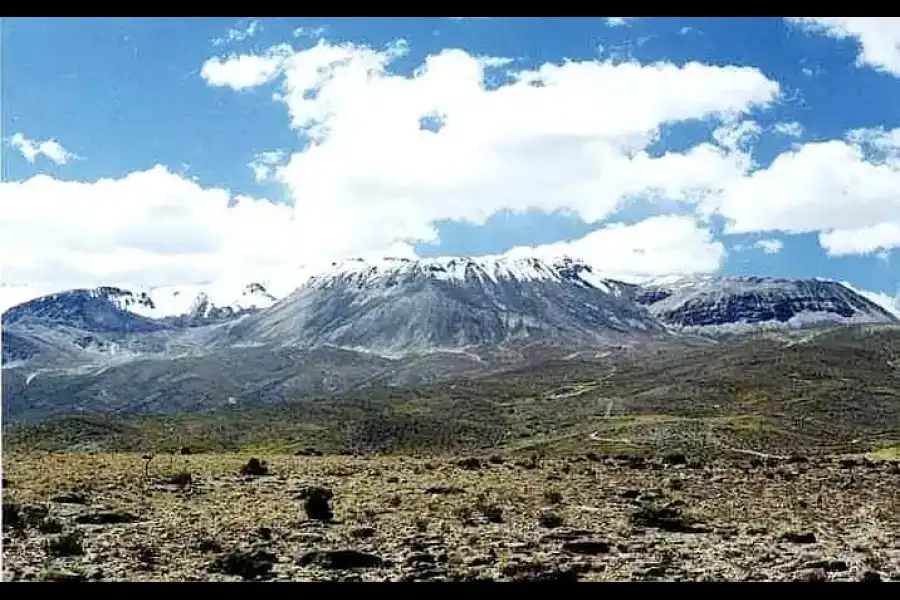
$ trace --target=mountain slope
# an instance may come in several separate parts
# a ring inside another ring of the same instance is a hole
[[[652,314],[668,325],[682,331],[708,334],[739,333],[761,328],[778,328],[799,329],[824,325],[841,324],[877,323],[887,324],[900,322],[896,317],[883,308],[843,285],[833,281],[810,279],[795,280],[764,277],[689,277],[647,282],[633,293],[634,301],[645,306]]]
[[[707,348],[689,348],[675,343],[665,352],[642,347],[593,359],[558,360],[482,375],[398,388],[375,385],[309,401],[275,403],[260,407],[244,401],[211,412],[161,415],[89,415],[45,421],[36,427],[4,427],[4,445],[57,450],[90,445],[93,449],[143,451],[189,446],[197,452],[267,447],[291,452],[312,446],[334,452],[482,450],[494,453],[504,449],[528,455],[553,451],[655,453],[687,450],[707,458],[756,452],[778,453],[859,452],[900,442],[900,326],[847,326],[810,332],[787,332],[780,338],[764,335],[733,338]]]
[[[341,392],[368,381],[393,366],[388,359],[336,349],[322,348],[309,351],[292,349],[239,348],[224,350],[213,355],[183,356],[175,359],[164,356],[135,357],[127,361],[86,364],[63,369],[14,367],[4,370],[2,381],[4,422],[33,421],[60,414],[89,413],[131,414],[200,411],[231,405],[255,405]]]
[[[109,288],[75,290],[41,298],[16,306],[3,315],[3,396],[6,414],[15,419],[42,418],[71,411],[166,412],[215,408],[233,397],[237,402],[265,403],[339,393],[365,385],[418,386],[460,376],[477,376],[558,359],[571,364],[598,359],[610,360],[643,348],[648,354],[679,354],[687,348],[721,343],[721,334],[773,330],[768,338],[777,341],[796,329],[839,323],[899,323],[895,317],[841,284],[827,281],[737,277],[701,277],[658,280],[639,285],[603,278],[585,264],[569,259],[554,260],[484,258],[363,261],[347,261],[312,276],[281,301],[260,285],[141,292]]]
[[[167,332],[221,323],[273,304],[277,300],[261,284],[254,283],[244,286],[223,285],[158,288],[148,291],[135,291],[112,287],[70,290],[37,298],[10,308],[2,317],[2,355],[4,363],[31,360],[57,361],[72,360],[81,361],[98,359],[98,355],[127,348],[139,354],[148,347],[166,348],[166,343],[159,344],[158,336]],[[134,341],[148,335],[149,345]]]
[[[140,314],[140,312],[154,309],[153,300],[145,293],[137,293],[114,287],[101,287],[93,289],[78,289],[45,296],[29,301],[11,308],[3,314],[2,323],[5,327],[30,324],[39,324],[47,326],[64,326],[96,333],[131,333],[155,331],[166,327],[154,319]]]
[[[442,349],[500,345],[525,340],[564,340],[573,345],[620,343],[667,335],[665,328],[642,308],[592,274],[589,266],[567,260],[544,262],[533,259],[431,259],[414,261],[398,259],[377,263],[350,261],[314,277],[289,296],[266,311],[251,315],[228,328],[225,343],[260,343],[302,347],[326,344],[391,353],[419,353]]]

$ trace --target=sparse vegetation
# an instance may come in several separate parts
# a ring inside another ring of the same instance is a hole
[[[4,424],[5,449],[68,450],[89,447],[96,450],[149,452],[190,447],[190,452],[236,452],[303,455],[391,453],[413,455],[453,453],[469,457],[460,460],[460,468],[476,468],[488,461],[472,456],[482,450],[499,457],[498,450],[509,450],[534,466],[540,455],[585,451],[586,443],[594,453],[682,453],[689,459],[699,453],[751,450],[775,454],[857,452],[882,448],[900,439],[900,371],[892,366],[900,352],[900,328],[876,329],[864,335],[852,328],[840,328],[817,335],[808,343],[794,345],[764,337],[739,338],[713,348],[671,348],[662,353],[648,347],[602,360],[553,361],[493,374],[487,379],[459,379],[403,388],[373,386],[327,398],[191,414],[126,416],[80,415],[42,422],[33,426]],[[892,456],[890,449],[878,456]]]
[[[868,454],[868,458],[875,460],[900,461],[900,444],[897,445],[887,446],[876,450]]]
[[[426,458],[265,455],[272,476],[247,479],[237,474],[251,456],[228,454],[194,454],[180,458],[198,494],[184,494],[146,485],[139,454],[67,453],[17,453],[5,456],[5,466],[19,484],[6,492],[5,513],[17,514],[21,534],[7,536],[4,568],[15,578],[39,579],[49,572],[90,580],[303,580],[307,579],[420,580],[543,580],[746,579],[745,564],[754,564],[754,578],[794,580],[807,568],[824,568],[829,580],[900,576],[900,558],[887,533],[900,531],[900,517],[894,507],[900,472],[894,462],[812,457],[761,461],[749,456],[700,457],[693,467],[660,457],[546,455],[531,469],[511,461],[483,463],[480,469],[461,469],[455,456]],[[57,503],[72,489],[84,489],[86,504]],[[45,534],[40,523],[59,522],[64,531]],[[676,476],[686,493],[665,484]],[[837,561],[845,561],[847,570],[831,570]],[[824,566],[811,567],[810,553]],[[73,571],[72,555],[80,561]]]
[[[653,354],[647,349],[601,361],[559,361],[474,379],[405,388],[373,388],[336,397],[190,415],[111,417],[84,415],[4,430],[4,477],[16,485],[4,485],[4,567],[13,579],[92,580],[522,580],[821,580],[873,581],[900,578],[900,555],[891,542],[900,528],[896,503],[900,472],[897,441],[900,437],[900,373],[887,362],[900,356],[900,336],[891,332],[863,338],[842,330],[816,336],[811,343],[789,346],[774,340],[737,340],[715,348]]]
[[[334,518],[330,504],[333,497],[333,493],[330,489],[319,487],[311,487],[304,490],[300,497],[304,502],[304,509],[308,518],[312,520],[321,521],[330,521]]]
[[[246,476],[261,476],[268,475],[269,471],[268,467],[265,463],[254,457],[249,459],[249,461],[241,468],[240,473]]]

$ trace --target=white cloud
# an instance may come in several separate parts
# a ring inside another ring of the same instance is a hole
[[[56,286],[45,287],[30,285],[9,285],[5,283],[0,283],[0,313],[4,312],[9,308],[28,301],[46,294],[54,293],[60,291]]]
[[[414,243],[437,241],[435,223],[444,219],[482,223],[501,210],[566,210],[589,222],[604,222],[634,199],[657,201],[659,207],[697,208],[701,216],[722,215],[730,233],[815,232],[831,254],[875,252],[900,245],[900,130],[868,129],[850,132],[845,139],[799,144],[762,168],[752,161],[749,148],[762,131],[750,112],[769,107],[778,98],[779,86],[756,69],[747,67],[592,60],[545,64],[530,70],[512,70],[507,58],[479,57],[454,48],[428,56],[412,74],[392,73],[393,62],[408,51],[404,41],[380,49],[322,41],[299,52],[284,43],[258,55],[234,55],[207,60],[200,73],[209,86],[245,90],[268,83],[277,84],[276,102],[285,109],[295,130],[311,142],[307,148],[289,155],[278,151],[258,154],[249,165],[258,180],[283,183],[292,203],[279,205],[205,187],[159,166],[112,180],[76,182],[40,176],[19,182],[0,182],[0,263],[4,283],[47,289],[100,284],[173,285],[242,275],[251,280],[279,278],[303,265],[357,255],[411,255]],[[695,217],[668,214],[631,225],[607,225],[577,241],[540,247],[536,251],[579,255],[620,277],[716,270],[726,252]],[[709,139],[683,151],[654,154],[649,151],[665,125],[700,121],[713,126]],[[509,76],[502,85],[485,86],[486,78],[498,72]],[[441,121],[437,132],[420,128],[423,116]],[[793,124],[777,124],[774,131],[789,135],[797,131]]]
[[[790,137],[798,138],[803,136],[804,127],[798,122],[794,121],[792,122],[782,122],[775,124],[774,129],[776,133]]]
[[[63,165],[81,158],[63,147],[58,141],[52,139],[40,141],[27,139],[22,133],[16,133],[9,139],[9,143],[15,148],[20,151],[29,163],[34,163],[39,156],[43,156],[58,165]]]
[[[900,17],[785,17],[790,22],[796,24],[810,31],[823,33],[833,38],[840,39],[852,38],[858,42],[860,47],[857,64],[861,66],[868,66],[900,78]]]
[[[276,151],[262,152],[255,157],[248,165],[253,172],[255,180],[260,183],[270,180],[275,173],[277,167],[283,163],[286,157],[286,153],[280,149]]]
[[[290,273],[302,264],[364,254],[410,254],[413,243],[435,241],[437,220],[481,222],[501,210],[568,210],[591,222],[607,219],[634,198],[660,199],[662,205],[699,202],[711,195],[724,196],[744,179],[752,164],[740,140],[756,126],[744,118],[756,107],[766,108],[778,97],[779,85],[750,67],[600,61],[568,61],[510,73],[510,82],[487,88],[485,71],[510,68],[508,59],[473,56],[455,48],[428,56],[412,74],[392,73],[392,62],[408,50],[402,41],[381,49],[322,41],[298,52],[283,44],[261,54],[212,58],[200,72],[210,86],[244,90],[267,83],[278,84],[277,102],[283,105],[295,129],[312,142],[280,165],[275,154],[257,156],[260,177],[285,183],[293,204],[276,205],[263,200],[236,197],[227,190],[207,189],[160,166],[117,179],[86,182],[62,181],[43,176],[20,182],[0,182],[0,259],[4,283],[59,287],[99,284],[172,285],[246,274],[249,280],[267,279],[264,273]],[[725,251],[692,217],[655,217],[633,226],[608,226],[566,246],[610,271],[640,275],[715,270]],[[697,120],[725,124],[718,135],[683,152],[649,153],[664,125]],[[419,128],[424,116],[437,116],[443,126],[436,132]]]
[[[776,239],[763,239],[756,242],[755,246],[767,254],[778,254],[783,248],[783,242]]]
[[[857,129],[849,131],[846,136],[847,140],[869,152],[873,152],[884,160],[896,166],[900,165],[900,127],[893,130],[886,130],[882,127],[865,129]]]
[[[637,17],[606,17],[606,22],[609,27],[618,27],[627,26],[631,24]]]
[[[204,63],[200,72],[201,76],[210,86],[219,87],[229,87],[237,91],[243,90],[259,86],[273,80],[279,73],[285,59],[292,52],[292,48],[286,43],[272,48],[266,53],[262,55],[232,55],[226,58],[217,57],[211,58]]]
[[[584,260],[607,276],[637,281],[643,278],[684,273],[706,273],[718,270],[726,254],[723,244],[714,240],[711,232],[693,217],[681,215],[664,215],[649,218],[633,225],[617,223],[608,225],[574,241],[550,244],[534,247],[516,247],[507,254],[513,256],[536,256],[553,257],[565,255]]]
[[[776,231],[799,233],[820,232],[820,244],[831,254],[866,253],[879,249],[900,246],[900,130],[887,131],[880,129],[852,131],[845,139],[803,144],[780,155],[767,167],[735,180],[721,194],[708,197],[701,205],[703,212],[721,214],[728,222],[726,232],[733,233]]]
[[[456,219],[481,223],[501,209],[571,209],[590,222],[606,218],[632,195],[655,195],[674,200],[688,200],[743,173],[745,158],[707,143],[685,152],[653,157],[644,149],[655,140],[663,123],[738,114],[773,100],[779,88],[755,69],[689,64],[681,68],[665,63],[649,65],[592,61],[544,65],[535,70],[515,73],[515,82],[488,91],[483,84],[487,62],[456,49],[429,56],[413,77],[390,74],[389,65],[405,48],[399,44],[382,51],[347,44],[336,46],[322,42],[285,60],[282,98],[296,127],[316,141],[306,152],[296,153],[278,175],[290,187],[300,221],[311,226],[301,237],[309,240],[321,234],[320,222],[341,222],[342,233],[330,232],[321,245],[349,248],[379,246],[396,239],[433,241],[435,220]],[[444,126],[437,134],[419,129],[419,118],[431,114],[441,115]]]
[[[820,233],[819,239],[822,246],[829,254],[837,256],[853,254],[871,254],[881,250],[900,247],[900,218],[893,222],[883,222],[872,225],[851,229],[836,229]]]
[[[877,292],[856,288],[848,282],[843,281],[842,284],[857,293],[883,308],[900,319],[900,289],[897,295],[891,296],[882,292]]]
[[[230,194],[227,190],[203,188],[159,165],[146,171],[132,173],[120,179],[104,179],[86,182],[64,181],[41,174],[24,181],[0,183],[3,209],[0,213],[0,262],[4,285],[59,289],[105,283],[147,286],[186,283],[226,277],[232,269],[255,279],[259,273],[294,267],[290,207]]]
[[[230,43],[241,42],[252,37],[262,30],[262,25],[260,21],[253,19],[245,26],[241,26],[237,25],[229,29],[224,37],[220,37],[212,39],[212,45],[217,46]]]
[[[722,125],[713,131],[713,137],[718,143],[722,147],[732,151],[745,150],[761,135],[762,129],[756,121],[748,120],[742,121],[727,121]]]

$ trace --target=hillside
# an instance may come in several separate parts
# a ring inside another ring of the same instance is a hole
[[[189,447],[198,451],[267,448],[289,453],[310,448],[328,452],[442,452],[495,448],[526,452],[581,452],[590,438],[592,448],[642,453],[669,450],[699,451],[716,447],[727,454],[735,449],[779,453],[865,450],[900,442],[900,327],[835,327],[789,335],[758,334],[704,347],[684,346],[644,347],[591,359],[550,360],[530,367],[403,387],[390,387],[372,382],[364,389],[259,407],[228,406],[204,413],[135,416],[83,415],[50,420],[33,427],[7,426],[4,439],[9,447],[60,449],[79,447],[115,451]]]
[[[3,412],[8,421],[29,422],[74,413],[133,414],[195,412],[231,405],[252,406],[346,393],[373,385],[412,387],[458,378],[470,378],[562,359],[574,365],[586,358],[654,349],[671,349],[677,361],[684,348],[705,347],[738,333],[806,331],[821,326],[898,323],[897,317],[836,282],[755,277],[698,277],[657,280],[638,285],[605,278],[586,264],[566,257],[555,259],[484,257],[409,260],[347,261],[309,274],[293,292],[278,298],[260,284],[136,292],[111,287],[61,292],[16,306],[3,314]]]

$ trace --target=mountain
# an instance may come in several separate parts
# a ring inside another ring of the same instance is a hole
[[[639,285],[603,277],[586,264],[569,258],[550,259],[489,257],[465,258],[350,260],[298,279],[293,292],[282,298],[260,283],[238,284],[231,282],[139,290],[106,287],[72,290],[37,298],[9,309],[3,316],[3,363],[29,361],[82,363],[101,360],[106,356],[179,355],[215,352],[230,347],[276,346],[308,349],[331,346],[396,357],[438,352],[473,352],[484,357],[568,347],[626,346],[681,335],[712,337],[761,329],[797,329],[839,323],[895,323],[897,318],[841,283],[813,279],[795,280],[759,277],[680,277],[651,280]]]
[[[588,265],[567,259],[544,261],[533,259],[386,259],[379,262],[347,261],[313,277],[281,302],[222,329],[225,344],[246,343],[307,347],[327,345],[364,349],[389,354],[414,354],[444,349],[480,347],[538,341],[550,343],[561,341],[574,345],[622,344],[667,335],[666,328],[640,306],[632,302],[615,283],[596,276]]]
[[[7,311],[2,318],[4,419],[32,420],[73,412],[143,413],[214,409],[230,401],[255,404],[338,394],[368,386],[418,386],[460,376],[481,377],[513,368],[531,368],[549,361],[609,360],[639,350],[678,356],[687,349],[717,345],[724,335],[776,329],[786,333],[822,325],[900,323],[897,318],[838,282],[754,277],[700,277],[656,279],[639,285],[603,277],[587,264],[570,259],[486,257],[341,262],[298,281],[294,291],[280,298],[263,284],[217,285],[132,291],[109,287],[63,292],[25,302]]]
[[[238,286],[227,284],[158,288],[134,291],[113,287],[71,290],[39,297],[11,308],[2,315],[2,333],[3,363],[43,357],[49,360],[77,358],[79,350],[96,353],[114,352],[130,342],[134,334],[158,333],[219,323],[274,304],[276,300],[260,282]]]
[[[764,277],[717,277],[708,276],[660,279],[646,282],[631,293],[634,301],[647,307],[650,313],[667,325],[680,331],[709,334],[735,334],[760,329],[800,329],[825,325],[871,323],[897,323],[898,319],[885,309],[838,282],[816,279],[791,279]]]
[[[173,327],[193,327],[225,321],[256,310],[267,308],[277,302],[278,298],[267,290],[267,286],[261,283],[236,284],[231,282],[222,282],[192,286],[177,286],[151,289],[150,293],[156,307],[153,311],[142,313],[148,316],[165,320]]]
[[[97,333],[133,333],[153,331],[166,327],[152,318],[141,315],[155,309],[155,305],[150,297],[145,293],[137,293],[114,287],[100,287],[93,289],[77,289],[41,297],[13,307],[3,314],[2,323],[5,327],[28,324],[38,324],[48,326],[64,326]]]
[[[254,402],[279,389],[255,383],[247,396],[248,384],[261,369],[289,377],[297,363],[310,360],[334,373],[335,365],[357,366],[348,381],[372,368],[391,370],[397,363],[377,358],[378,365],[362,363],[354,353],[280,350],[252,349],[246,354],[225,354],[219,364],[190,361],[178,365],[177,377],[195,377],[174,395],[165,386],[129,386],[130,380],[151,381],[175,375],[156,362],[142,367],[137,363],[106,383],[109,387],[146,395],[130,407],[120,393],[93,400],[103,414],[77,414],[103,390],[86,373],[67,386],[74,396],[55,398],[70,405],[69,417],[42,421],[32,428],[4,422],[4,450],[13,445],[24,449],[153,452],[189,446],[194,452],[244,451],[249,447],[288,454],[310,448],[333,452],[464,452],[494,454],[506,449],[524,456],[573,452],[663,454],[675,451],[707,457],[738,456],[762,452],[787,455],[845,451],[853,453],[900,444],[900,326],[847,326],[807,332],[732,337],[704,347],[669,346],[665,352],[646,346],[608,355],[552,361],[490,373],[401,387],[373,385],[298,402]],[[53,413],[52,379],[38,374],[30,384],[47,386],[17,406],[6,406],[6,414],[22,410],[34,416]],[[220,400],[218,410],[201,413],[202,396],[190,393],[192,387]],[[147,415],[160,400],[174,407],[169,415]],[[228,393],[246,394],[229,403]]]

